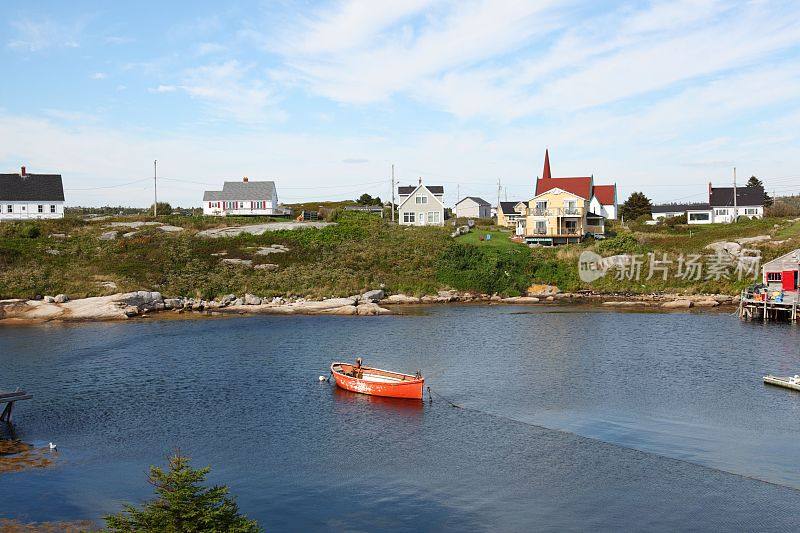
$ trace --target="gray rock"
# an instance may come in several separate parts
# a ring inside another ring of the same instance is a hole
[[[101,234],[99,238],[101,240],[115,240],[117,236],[118,232],[116,231],[109,231]]]
[[[237,299],[233,301],[231,305],[236,306],[240,306],[244,304],[244,300],[241,298],[237,298]]]
[[[694,304],[691,300],[682,299],[680,300],[676,300],[668,302],[664,302],[660,307],[670,309],[687,308],[691,308]]]
[[[720,305],[720,304],[717,300],[713,299],[708,299],[706,300],[702,300],[696,301],[695,300],[694,305],[698,307],[715,307]]]
[[[243,301],[245,305],[260,305],[262,301],[262,299],[261,298],[251,294],[247,293],[244,297]]]
[[[253,262],[249,259],[229,258],[225,258],[220,261],[225,264],[236,266],[240,266],[251,267]]]
[[[236,295],[232,294],[228,294],[228,295],[223,296],[220,302],[222,306],[227,306],[231,304],[232,302],[236,300]]]
[[[169,299],[165,299],[163,303],[166,309],[177,309],[183,307],[183,303],[182,299],[178,298],[171,298]]]
[[[139,308],[135,306],[126,306],[123,311],[126,317],[134,317],[139,315]]]
[[[59,294],[55,296],[54,301],[56,303],[65,303],[69,301],[69,299],[67,295],[63,294]]]
[[[384,298],[385,294],[383,290],[377,289],[378,290],[373,290],[365,292],[360,297],[360,301],[377,302]]]
[[[54,234],[50,234],[49,237],[50,238],[62,239],[67,238],[67,235],[63,233],[52,233]]]
[[[46,303],[55,303],[55,298],[52,296],[44,296],[43,300],[45,304]]]
[[[158,227],[158,229],[162,231],[171,233],[184,231],[184,228],[175,226],[167,225],[163,225]]]
[[[129,238],[136,235],[139,232],[134,231],[132,232],[128,232],[123,234],[124,239],[125,238]]]
[[[265,263],[261,264],[256,264],[253,268],[257,270],[261,270],[274,271],[279,269],[279,265],[270,263]]]
[[[258,249],[255,253],[257,255],[268,255],[278,253],[285,253],[289,250],[285,246],[276,244],[274,244],[268,247],[262,247]]]

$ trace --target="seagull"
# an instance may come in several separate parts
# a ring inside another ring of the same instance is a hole
[[[57,445],[52,442],[49,442],[49,449],[53,451],[57,451]]]

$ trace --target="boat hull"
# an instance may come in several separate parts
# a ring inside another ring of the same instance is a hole
[[[385,397],[421,400],[423,396],[424,379],[408,375],[392,373],[383,370],[377,372],[405,377],[402,381],[377,381],[368,379],[360,379],[346,374],[341,370],[342,363],[333,363],[330,368],[337,386],[345,390],[363,394]],[[364,367],[365,374],[369,375],[370,371],[376,370],[368,367]]]

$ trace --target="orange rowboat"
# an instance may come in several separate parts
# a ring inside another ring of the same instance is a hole
[[[347,363],[335,362],[331,364],[330,369],[338,387],[355,392],[370,395],[397,398],[416,399],[423,400],[423,392],[424,378],[420,375],[411,375],[363,366],[358,366]]]

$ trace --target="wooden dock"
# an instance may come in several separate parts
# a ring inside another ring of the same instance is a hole
[[[763,377],[764,383],[798,391],[800,391],[800,380],[796,379],[792,377],[781,377],[769,375]]]
[[[764,322],[777,321],[796,323],[798,320],[798,310],[800,310],[800,304],[797,292],[793,292],[785,293],[782,299],[769,298],[766,294],[759,294],[757,295],[747,291],[743,291],[741,297],[738,314],[741,319],[748,320],[759,320]]]
[[[16,401],[31,399],[33,396],[20,389],[15,390],[17,391],[9,392],[0,391],[0,406],[6,405],[0,413],[0,422],[11,423],[12,412]]]

